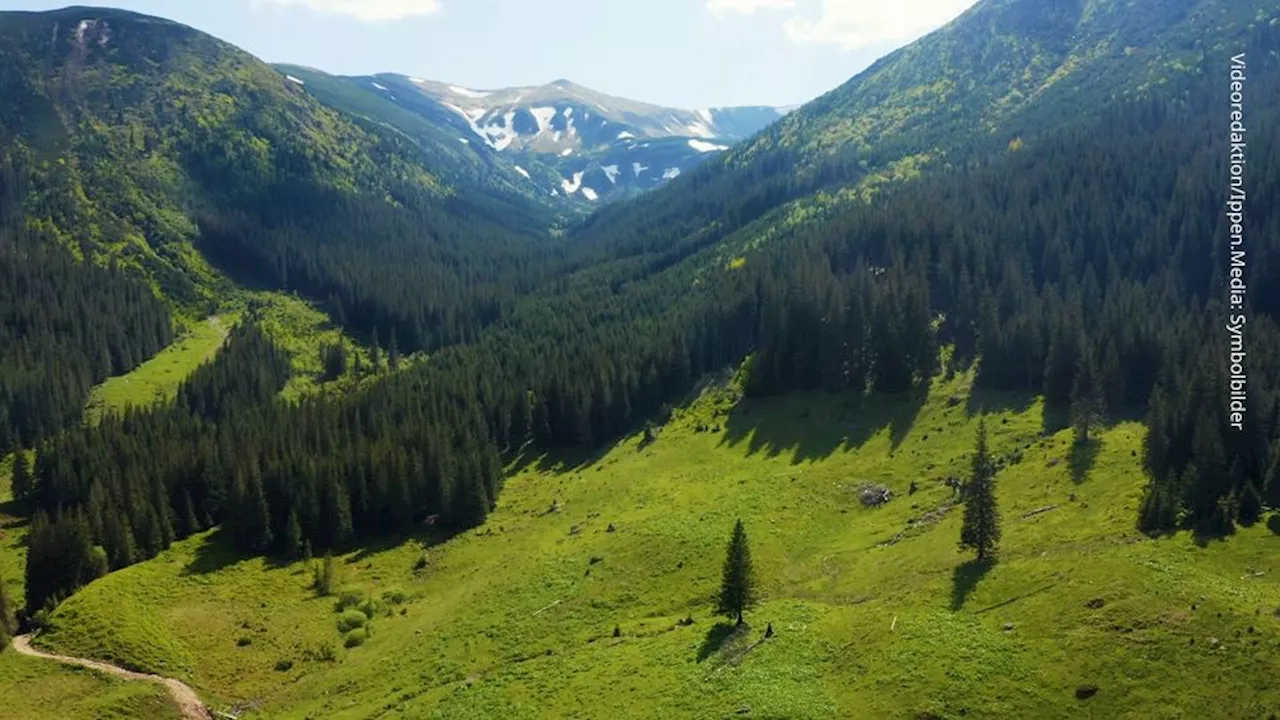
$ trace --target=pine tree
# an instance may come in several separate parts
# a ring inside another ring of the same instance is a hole
[[[34,493],[34,481],[26,457],[26,453],[19,448],[14,454],[11,478],[11,488],[14,499],[20,502],[26,502]]]
[[[1090,432],[1104,421],[1106,407],[1101,378],[1091,349],[1086,342],[1082,344],[1077,371],[1071,393],[1070,416],[1077,444],[1088,444],[1090,437]]]
[[[735,617],[737,624],[742,625],[744,612],[754,606],[757,601],[756,584],[748,540],[740,518],[735,524],[727,550],[721,587],[716,597],[716,613],[724,616]]]
[[[296,511],[290,510],[285,530],[283,550],[287,557],[291,559],[296,557],[303,551],[303,541],[302,531],[298,519]]]
[[[976,549],[978,562],[986,562],[994,556],[1001,536],[1001,531],[995,492],[995,469],[989,454],[984,418],[979,424],[970,480],[966,490],[965,508],[960,541],[961,547]]]

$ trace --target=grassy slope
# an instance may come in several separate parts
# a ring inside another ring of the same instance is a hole
[[[21,656],[10,649],[0,653],[0,718],[19,720],[62,720],[75,719],[96,720],[145,718],[159,720],[179,717],[164,688],[151,683],[128,682],[83,669],[66,667],[53,662]]]
[[[655,445],[641,449],[635,436],[577,470],[525,468],[514,474],[487,526],[428,550],[426,570],[412,571],[423,552],[416,541],[344,557],[342,581],[376,593],[398,586],[411,596],[403,612],[379,618],[365,646],[343,651],[330,599],[313,598],[306,568],[230,558],[214,536],[193,537],[160,557],[97,582],[61,606],[46,642],[57,649],[179,674],[216,699],[263,701],[262,717],[724,717],[748,706],[753,717],[1082,717],[1213,717],[1261,717],[1280,709],[1280,578],[1264,571],[1280,551],[1280,537],[1260,526],[1200,549],[1186,535],[1150,541],[1131,529],[1143,481],[1138,463],[1142,427],[1124,422],[1106,433],[1096,458],[1071,457],[1068,432],[1042,438],[1040,406],[1000,407],[1003,398],[965,399],[969,377],[936,384],[928,400],[815,396],[738,402],[731,391],[711,391],[665,427]],[[1005,534],[1001,563],[982,575],[956,550],[959,510],[932,524],[925,517],[951,497],[939,478],[965,471],[980,405],[990,404],[993,447],[1003,455],[1020,448],[1025,455],[998,475]],[[744,635],[729,638],[707,613],[729,529],[738,515],[747,522],[765,598]],[[878,511],[860,508],[855,491],[864,482],[884,483],[897,497]],[[337,661],[308,660],[308,650],[337,642]],[[1101,688],[1095,699],[1076,701],[1075,688],[1091,682]],[[757,645],[768,621],[778,635]],[[273,669],[282,658],[296,663],[288,672]]]
[[[19,655],[10,649],[0,649],[0,717],[18,720],[64,720],[68,718],[164,718],[177,717],[163,688],[148,684],[128,683],[83,669],[65,667],[54,663]],[[25,521],[18,518],[11,504],[10,479],[12,456],[7,456],[0,463],[0,581],[4,581],[10,598],[20,601],[23,594],[23,572]]]
[[[127,374],[109,379],[94,389],[86,406],[86,416],[94,420],[109,412],[120,412],[132,405],[146,405],[172,399],[185,378],[200,365],[213,358],[236,321],[235,315],[217,315],[193,324],[188,330],[157,355]]]

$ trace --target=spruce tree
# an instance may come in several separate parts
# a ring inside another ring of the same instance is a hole
[[[1070,413],[1076,444],[1088,444],[1090,437],[1090,432],[1104,421],[1106,405],[1100,374],[1097,368],[1092,349],[1083,342],[1076,374],[1071,393],[1070,404]]]
[[[13,457],[13,463],[11,477],[11,489],[14,499],[20,502],[25,502],[32,496],[34,489],[34,482],[26,457],[26,453],[18,448]]]
[[[960,541],[961,547],[976,549],[978,562],[986,562],[994,556],[1001,536],[1001,531],[995,492],[995,468],[990,456],[987,444],[987,433],[984,418],[979,424],[970,480],[966,490],[965,508]]]
[[[742,521],[738,519],[733,530],[726,554],[721,587],[716,597],[716,613],[729,617],[736,617],[737,624],[742,625],[744,612],[754,606],[757,602],[756,583],[748,541]]]

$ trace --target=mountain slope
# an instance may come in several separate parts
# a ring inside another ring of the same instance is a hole
[[[1210,67],[1223,68],[1256,29],[1274,22],[1280,11],[1264,0],[1225,2],[1218,0],[990,0],[980,3],[943,28],[883,58],[844,85],[811,102],[666,190],[597,214],[581,233],[583,241],[666,250],[705,246],[728,238],[725,255],[787,236],[797,222],[819,223],[834,207],[865,199],[875,188],[1005,149],[1067,124],[1087,122],[1118,98],[1143,96],[1152,90]]]
[[[493,184],[543,198],[567,199],[583,209],[601,201],[629,197],[661,185],[722,152],[784,116],[790,108],[758,107],[716,108],[693,111],[678,110],[609,96],[562,79],[542,86],[483,91],[389,73],[370,77],[337,77],[299,66],[279,65],[280,71],[302,83],[326,104],[401,130],[464,166],[484,168]]]

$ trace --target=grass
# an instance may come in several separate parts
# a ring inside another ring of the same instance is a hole
[[[121,412],[130,406],[144,406],[175,398],[179,386],[193,370],[213,357],[220,348],[237,319],[234,313],[210,317],[194,324],[173,343],[154,357],[127,374],[111,378],[94,388],[86,407],[86,415],[92,421],[96,421],[108,412]]]
[[[403,604],[386,604],[361,646],[344,648],[333,597],[315,597],[308,566],[234,557],[216,531],[178,543],[159,558],[104,577],[63,604],[43,642],[61,651],[103,658],[182,677],[220,706],[257,702],[259,718],[689,717],[1074,718],[1266,717],[1280,708],[1280,578],[1273,569],[1280,538],[1263,524],[1201,547],[1185,534],[1153,541],[1132,527],[1144,480],[1138,462],[1143,427],[1123,422],[1105,431],[1085,467],[1072,467],[1070,431],[1043,435],[1043,407],[1027,398],[970,393],[971,375],[936,382],[927,396],[857,398],[821,395],[742,401],[731,382],[712,384],[645,445],[634,435],[597,457],[576,464],[535,457],[515,468],[487,525],[443,543],[417,538],[375,546],[338,558],[340,587],[402,594]],[[956,548],[961,515],[942,479],[965,473],[981,411],[986,411],[993,451],[1009,460],[996,481],[1005,534],[997,563],[980,568]],[[737,632],[709,614],[725,544],[736,517],[746,522],[764,600]],[[868,482],[892,488],[894,499],[879,509],[862,508],[856,492]],[[1097,685],[1097,696],[1078,701],[1076,690]]]
[[[130,720],[140,718],[160,720],[177,718],[178,714],[164,689],[157,684],[125,681],[82,668],[64,666],[54,662],[19,655],[10,648],[0,653],[0,717],[9,720],[65,720],[73,718],[100,720]]]
[[[329,317],[314,304],[288,293],[259,291],[253,292],[245,291],[241,304],[251,303],[260,308],[262,314],[261,323],[264,330],[276,343],[290,355],[294,375],[282,392],[282,397],[293,400],[321,390],[343,391],[360,382],[349,368],[346,377],[330,382],[324,382],[320,348],[342,340],[348,348],[350,367],[358,356],[366,367],[370,366],[369,352],[350,337],[345,336]]]

